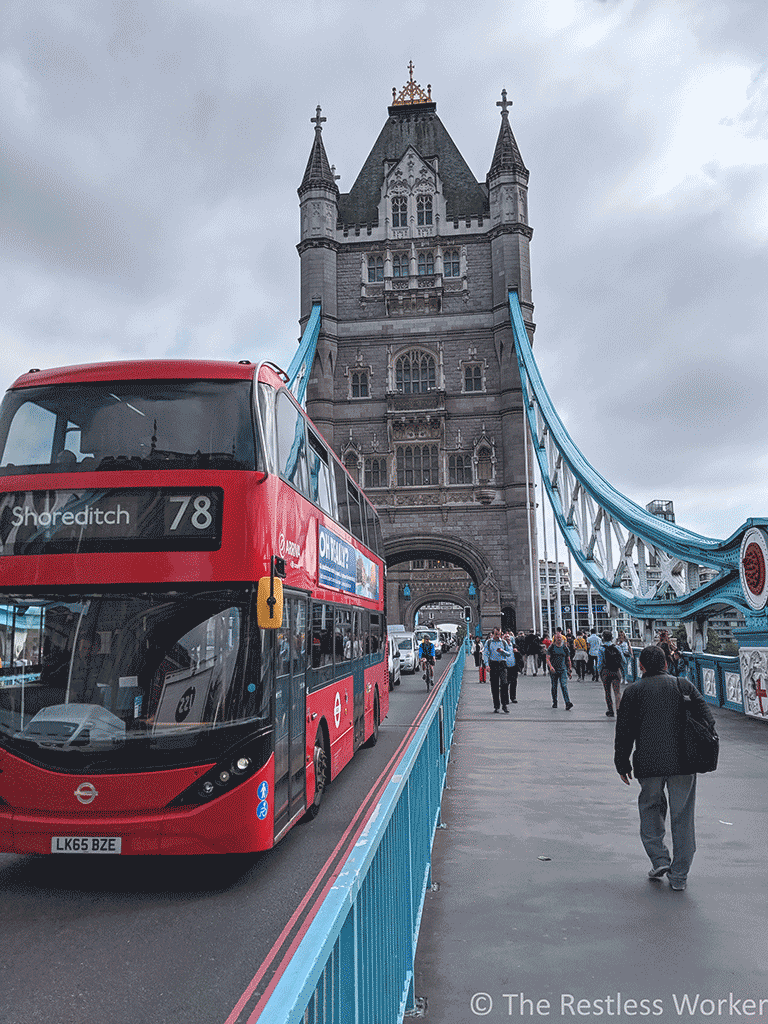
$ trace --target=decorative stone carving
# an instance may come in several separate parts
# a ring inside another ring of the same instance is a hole
[[[705,695],[713,698],[717,697],[716,676],[715,668],[705,667],[702,671],[703,691]]]
[[[726,695],[726,700],[736,703],[743,704],[743,699],[741,677],[739,673],[731,672],[724,672]]]

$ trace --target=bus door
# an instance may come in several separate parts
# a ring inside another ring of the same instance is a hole
[[[364,639],[361,628],[361,614],[358,610],[352,613],[354,622],[353,636],[355,636],[354,657],[352,668],[353,680],[354,746],[355,750],[364,742],[365,734],[364,709],[365,699],[365,661],[362,648]]]
[[[353,728],[353,746],[356,750],[364,740],[364,676],[363,639],[360,628],[361,624],[360,611],[338,607],[335,612],[336,632],[336,656],[337,678],[343,673],[344,677],[352,676],[353,704],[352,708]]]
[[[306,797],[305,766],[305,721],[306,715],[307,601],[302,597],[286,596],[284,600],[283,625],[275,634],[275,745],[274,768],[274,827],[276,836],[304,806]]]

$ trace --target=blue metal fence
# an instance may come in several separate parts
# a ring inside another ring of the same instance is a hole
[[[739,656],[725,656],[695,652],[685,652],[686,668],[681,675],[690,680],[702,694],[705,700],[714,706],[725,707],[745,714]],[[641,677],[638,661],[641,649],[633,647],[633,664],[629,666],[628,681]]]
[[[458,655],[371,817],[309,929],[259,1017],[259,1024],[383,1024],[402,1021],[405,1011],[414,1007],[413,977],[414,961],[424,900],[430,881],[432,843],[440,816],[440,808],[464,667],[464,656]]]

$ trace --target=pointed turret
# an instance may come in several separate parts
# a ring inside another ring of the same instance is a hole
[[[338,195],[338,188],[325,149],[322,139],[322,125],[327,119],[321,116],[321,108],[318,104],[316,111],[316,116],[310,120],[315,124],[315,136],[302,182],[298,190],[300,197],[307,189],[320,188],[328,188],[332,190]]]
[[[506,172],[518,172],[528,178],[528,172],[523,161],[509,122],[508,107],[512,105],[507,99],[507,94],[505,88],[502,92],[502,100],[496,104],[501,107],[501,113],[502,121],[488,177],[489,183],[497,176]]]
[[[322,325],[319,333],[314,363],[310,373],[307,407],[316,425],[329,442],[333,445],[333,381],[337,351],[337,261],[339,247],[335,239],[339,192],[334,171],[329,162],[322,139],[322,125],[327,119],[321,116],[321,107],[317,105],[315,117],[310,119],[315,126],[314,140],[302,182],[298,190],[300,202],[301,240],[298,249],[301,260],[301,326],[303,332],[314,302],[322,303]]]

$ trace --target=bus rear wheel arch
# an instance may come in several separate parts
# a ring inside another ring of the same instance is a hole
[[[370,748],[375,746],[378,739],[380,720],[380,707],[378,689],[377,687],[374,695],[373,714],[373,730],[371,735],[365,745],[366,747]]]
[[[329,769],[328,746],[324,726],[320,725],[316,734],[313,755],[315,782],[315,790],[313,799],[307,808],[304,820],[308,821],[312,820],[318,815],[324,794],[329,781]]]

